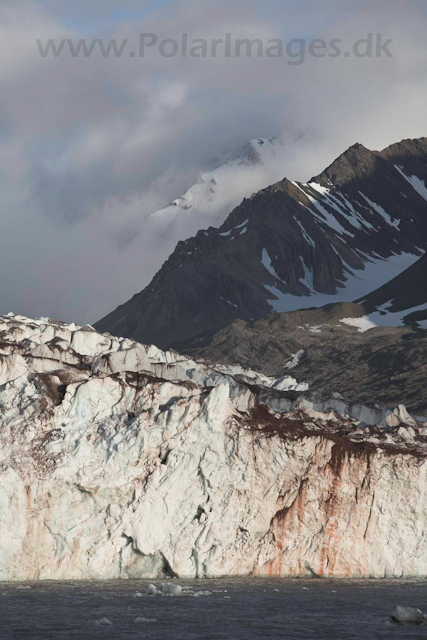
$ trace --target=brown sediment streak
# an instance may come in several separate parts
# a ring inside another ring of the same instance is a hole
[[[312,559],[312,572],[320,577],[333,576],[338,558],[338,551],[341,547],[341,535],[339,531],[339,522],[342,517],[341,506],[341,494],[344,477],[352,459],[361,463],[365,469],[369,472],[371,451],[367,448],[358,447],[339,441],[332,446],[330,458],[324,469],[324,473],[329,479],[329,486],[328,495],[321,508],[322,512],[321,519],[323,523],[322,544],[314,559]],[[287,574],[299,576],[307,574],[303,553],[298,554],[297,563],[284,571],[284,560],[287,549],[288,541],[300,540],[306,513],[307,493],[311,479],[305,478],[301,483],[295,501],[288,507],[284,507],[276,513],[270,524],[269,531],[273,538],[273,543],[275,547],[275,555],[273,559],[261,566],[257,566],[253,573],[260,573],[272,576]]]
[[[323,533],[323,543],[320,551],[318,575],[321,576],[332,575],[336,561],[336,550],[339,540],[339,535],[336,530],[338,526],[336,518],[336,510],[339,492],[342,485],[343,468],[348,460],[349,451],[337,444],[331,448],[331,457],[327,467],[332,475],[328,498],[325,503],[324,518],[325,525]]]
[[[278,511],[273,518],[270,524],[269,533],[273,535],[276,554],[274,558],[261,567],[257,566],[253,572],[254,574],[261,573],[272,576],[283,575],[283,557],[286,552],[287,540],[289,534],[289,530],[293,528],[293,524],[297,521],[297,528],[296,537],[300,536],[301,527],[304,520],[306,489],[308,482],[307,478],[301,482],[297,496],[294,501],[289,507],[285,507]],[[301,575],[301,560],[300,558],[298,568],[290,572],[295,575]]]
[[[340,439],[331,449],[331,456],[325,472],[329,471],[332,475],[328,499],[325,504],[324,520],[325,524],[323,535],[324,540],[320,554],[320,567],[318,571],[318,576],[330,576],[334,575],[334,570],[337,560],[337,549],[342,547],[339,533],[337,531],[339,525],[340,509],[339,511],[340,493],[342,485],[345,468],[349,466],[351,458],[360,461],[365,457],[366,465],[366,473],[370,468],[371,458],[374,448],[368,447],[360,447],[354,446],[354,443]]]

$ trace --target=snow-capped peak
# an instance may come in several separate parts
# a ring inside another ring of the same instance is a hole
[[[283,158],[286,148],[281,137],[257,138],[245,143],[240,150],[225,157],[224,162],[207,172],[201,173],[196,182],[180,197],[163,209],[153,213],[151,217],[152,222],[174,226],[174,236],[176,241],[184,239],[204,226],[219,226],[230,212],[246,197],[250,197],[253,193],[283,178]]]

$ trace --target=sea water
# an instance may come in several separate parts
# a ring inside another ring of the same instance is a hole
[[[0,583],[0,639],[7,640],[125,639],[180,640],[249,640],[285,638],[299,640],[364,640],[404,638],[427,638],[427,627],[412,628],[391,626],[387,620],[397,605],[414,606],[427,612],[427,580],[297,580],[245,578],[202,581],[171,581],[183,586],[188,594],[179,596],[146,596],[149,581],[79,582]]]

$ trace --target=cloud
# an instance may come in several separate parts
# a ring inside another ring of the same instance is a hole
[[[190,215],[183,224],[164,230],[152,224],[150,214],[168,204],[196,181],[198,175],[249,139],[282,134],[288,146],[281,160],[284,177],[306,180],[321,170],[355,140],[377,149],[402,138],[425,135],[425,29],[427,21],[425,2],[392,0],[346,2],[305,0],[259,3],[188,1],[169,3],[105,0],[88,3],[43,0],[39,2],[0,1],[0,210],[1,214],[0,265],[3,274],[0,312],[13,311],[30,315],[50,315],[80,322],[94,321],[145,286],[179,239],[210,223]],[[230,32],[234,38],[262,39],[341,39],[345,48],[371,32],[392,39],[393,58],[315,58],[307,54],[303,64],[290,66],[285,58],[162,57],[154,46],[143,59],[128,56],[104,58],[99,52],[88,58],[63,54],[59,58],[41,57],[35,40],[93,37],[127,39],[130,47],[138,47],[140,32],[180,40],[182,32],[193,38],[212,40]],[[255,186],[264,176],[253,176]]]

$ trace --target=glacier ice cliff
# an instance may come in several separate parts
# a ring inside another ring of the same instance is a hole
[[[427,541],[426,479],[427,425],[411,418],[402,405],[392,412],[381,406],[369,407],[347,403],[341,396],[315,393],[289,376],[278,380],[233,366],[216,365],[97,332],[91,328],[11,315],[0,317],[0,580],[214,577],[228,575],[339,576],[427,576]]]

